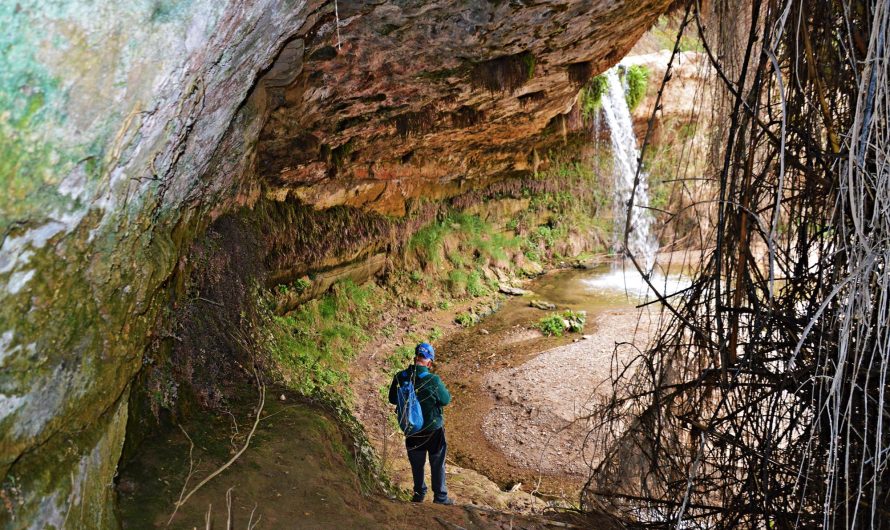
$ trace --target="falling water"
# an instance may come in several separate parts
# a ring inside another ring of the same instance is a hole
[[[643,170],[635,190],[627,248],[647,274],[646,279],[636,271],[635,267],[619,264],[607,271],[584,281],[592,290],[604,293],[619,291],[628,296],[642,298],[653,296],[649,284],[656,286],[663,293],[674,292],[688,286],[689,279],[680,274],[666,274],[654,271],[658,243],[652,231],[654,220],[648,207],[649,203],[647,175]],[[616,223],[615,245],[619,248],[623,247],[625,226],[627,219],[627,204],[634,190],[634,182],[640,154],[633,130],[632,121],[625,97],[625,90],[617,74],[617,67],[606,72],[607,91],[602,98],[602,114],[610,131],[615,186],[613,207]]]
[[[617,240],[623,244],[628,202],[634,189],[637,167],[640,155],[630,113],[626,102],[625,89],[617,74],[617,68],[612,68],[605,73],[608,84],[607,92],[602,96],[602,112],[610,132],[615,175],[614,206],[616,221]],[[631,217],[631,228],[628,239],[628,250],[646,271],[651,271],[654,265],[658,244],[652,232],[653,217],[647,208],[649,204],[647,174],[641,171],[639,182],[636,186]]]

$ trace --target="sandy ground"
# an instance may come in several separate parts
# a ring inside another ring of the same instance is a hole
[[[391,480],[404,492],[412,489],[411,470],[406,455],[403,436],[396,424],[394,408],[386,401],[386,391],[391,381],[393,368],[385,361],[397,346],[407,341],[406,334],[411,333],[427,336],[435,328],[453,333],[462,329],[454,323],[454,314],[467,309],[470,304],[462,304],[449,310],[398,314],[394,312],[387,312],[381,315],[381,327],[390,323],[398,330],[393,337],[376,337],[366,348],[367,354],[358,358],[351,368],[353,389],[357,397],[354,411],[356,416],[365,427],[367,434]],[[547,504],[522,489],[503,490],[487,476],[470,468],[457,465],[453,457],[446,459],[446,477],[449,493],[458,503],[520,513],[539,513]],[[429,465],[426,469],[427,484],[430,484]],[[540,335],[530,331],[530,335]],[[443,351],[440,356],[448,356]]]
[[[448,451],[447,469],[449,488],[459,502],[528,513],[538,512],[551,501],[575,503],[590,465],[596,463],[596,450],[589,444],[591,427],[584,418],[599,398],[612,394],[608,380],[612,369],[636,356],[636,349],[626,344],[616,348],[616,343],[632,342],[642,349],[659,312],[634,309],[626,299],[592,297],[584,282],[593,272],[576,270],[555,272],[526,285],[535,295],[506,299],[500,310],[472,328],[461,329],[453,324],[453,314],[466,309],[458,306],[448,311],[421,311],[414,314],[383,314],[399,332],[394,337],[377,337],[352,367],[353,389],[356,395],[356,413],[393,480],[402,488],[410,488],[410,475],[402,437],[394,423],[392,407],[386,403],[384,389],[388,387],[393,369],[384,360],[409,333],[426,335],[435,327],[446,333],[437,344],[437,371],[453,395],[452,403],[445,410]],[[587,310],[589,317],[584,333],[545,338],[533,325],[548,312],[529,307],[531,297],[555,302],[557,309]],[[531,494],[544,494],[544,500]]]
[[[576,342],[544,351],[520,366],[493,371],[485,379],[485,386],[495,399],[495,406],[484,416],[483,429],[484,435],[516,465],[546,473],[563,473],[586,476],[589,466],[598,462],[589,433],[594,427],[586,420],[600,398],[611,394],[610,373],[635,357],[638,352],[631,344],[615,344],[629,341],[641,347],[648,340],[652,319],[648,312],[628,309],[607,311],[596,316],[592,328],[588,323],[588,334]]]

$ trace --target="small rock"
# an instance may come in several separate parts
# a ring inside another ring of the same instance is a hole
[[[529,302],[529,306],[532,307],[543,310],[555,310],[556,306],[554,303],[546,301],[540,300],[533,300]]]
[[[524,295],[531,294],[531,291],[526,290],[502,283],[499,286],[499,291],[502,293],[514,296],[520,296]]]
[[[286,396],[283,394],[281,394],[279,399],[281,400],[279,401],[286,401]]]
[[[489,335],[490,332],[484,328],[479,330],[479,333],[483,335]]]
[[[544,271],[543,267],[539,263],[529,260],[523,263],[521,267],[522,272],[529,276],[536,276],[542,274]]]
[[[584,335],[580,338],[582,338],[582,340],[590,340],[592,339],[592,335]]]

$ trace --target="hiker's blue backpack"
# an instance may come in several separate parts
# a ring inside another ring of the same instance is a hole
[[[422,410],[415,391],[414,380],[408,370],[400,372],[397,378],[398,382],[397,397],[397,408],[398,422],[401,428],[406,435],[411,435],[416,433],[422,428],[424,421]],[[424,378],[428,376],[429,372],[415,373],[417,378]]]

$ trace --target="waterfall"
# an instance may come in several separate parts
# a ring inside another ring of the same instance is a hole
[[[614,195],[614,206],[616,238],[616,245],[621,246],[623,242],[627,211],[627,205],[632,193],[638,162],[640,155],[629,109],[626,102],[624,86],[618,76],[617,67],[613,67],[604,74],[608,82],[607,91],[602,97],[602,113],[610,131],[615,182]],[[631,229],[628,240],[628,249],[645,271],[651,271],[654,266],[658,243],[652,231],[652,227],[654,220],[648,207],[649,203],[647,173],[641,172],[634,198],[633,210],[631,214]]]

